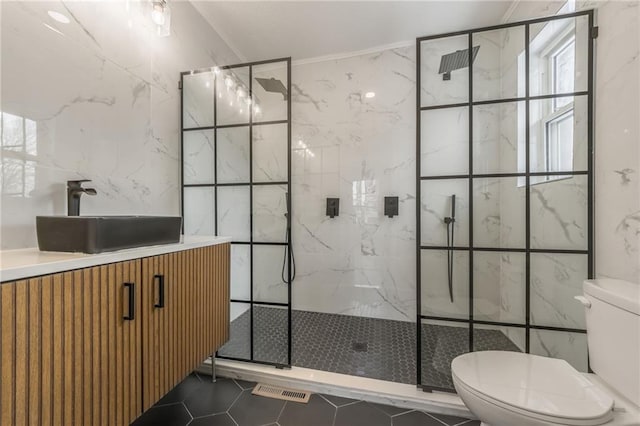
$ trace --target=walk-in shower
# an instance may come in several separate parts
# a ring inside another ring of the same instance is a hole
[[[455,356],[470,351],[495,349],[528,352],[564,358],[583,371],[587,365],[582,306],[574,301],[583,279],[593,275],[592,186],[593,50],[592,43],[593,11],[419,38],[414,45],[344,58],[292,64],[287,58],[182,73],[183,213],[186,233],[232,236],[231,340],[217,353],[218,357],[286,367],[296,366],[412,384],[427,390],[453,390],[449,364]]]

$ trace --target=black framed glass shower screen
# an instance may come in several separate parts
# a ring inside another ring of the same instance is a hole
[[[572,299],[582,292],[582,281],[594,276],[593,227],[593,86],[594,14],[588,11],[426,37],[417,38],[416,171],[417,263],[417,383],[425,390],[453,390],[450,363],[458,354],[479,350],[511,350],[564,358],[581,370],[588,369],[584,316],[581,305]]]
[[[188,235],[218,235],[231,237],[231,320],[230,341],[218,351],[216,357],[282,366],[291,366],[291,266],[290,262],[291,172],[291,58],[270,60],[209,68],[181,73],[181,120],[182,192],[181,207],[184,220],[184,233]],[[271,329],[264,329],[264,324],[269,324]]]

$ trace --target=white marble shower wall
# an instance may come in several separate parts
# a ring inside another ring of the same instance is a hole
[[[180,97],[178,85],[180,71],[220,63],[236,62],[237,58],[189,2],[172,2],[171,36],[164,38],[156,37],[144,2],[132,1],[91,2],[75,1],[19,2],[2,2],[2,58],[2,187],[1,248],[8,249],[35,246],[35,215],[66,214],[65,180],[84,178],[94,180],[86,186],[97,188],[96,197],[83,197],[81,209],[83,214],[156,214],[175,215],[180,213]],[[49,9],[69,16],[70,24],[58,23],[48,16]],[[195,219],[203,232],[214,233],[211,224],[204,217]],[[200,194],[198,198],[212,200],[211,194]]]
[[[575,10],[595,9],[595,22],[599,27],[599,36],[596,42],[595,100],[595,276],[616,278],[640,283],[640,220],[640,186],[638,176],[640,165],[640,86],[640,4],[632,1],[576,1]],[[578,255],[551,255],[537,254],[530,259],[536,272],[532,274],[531,320],[533,324],[579,328],[584,328],[584,311],[571,297],[581,292],[581,281],[587,273],[586,257]],[[586,179],[582,177],[532,186],[532,213],[537,220],[531,224],[539,230],[531,246],[539,248],[553,244],[561,248],[584,248],[586,243]],[[586,338],[582,334],[541,330],[532,332],[531,347],[533,353],[564,358],[582,370],[586,369]],[[571,3],[551,2],[519,2],[508,21],[516,21],[557,13],[562,7],[571,12]],[[586,134],[586,123],[575,123],[575,135]],[[574,164],[577,170],[586,161],[585,157],[574,156]],[[576,111],[586,108],[583,100],[576,98]]]
[[[413,45],[343,58],[294,65],[292,71],[292,140],[293,236],[297,273],[293,288],[293,307],[297,309],[410,321],[415,319],[415,51]],[[391,219],[383,215],[384,196],[399,196],[399,215]],[[332,219],[325,215],[326,197],[340,197],[340,215]],[[366,97],[368,92],[376,93],[374,97]]]

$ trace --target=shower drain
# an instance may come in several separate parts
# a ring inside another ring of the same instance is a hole
[[[353,344],[352,346],[354,351],[359,352],[367,352],[368,350],[368,344],[364,342],[353,342]]]

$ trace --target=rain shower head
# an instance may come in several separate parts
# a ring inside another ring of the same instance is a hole
[[[279,80],[272,77],[268,79],[266,78],[256,78],[256,80],[263,88],[266,92],[279,93],[283,95],[284,100],[288,100],[288,93],[286,88],[283,83]]]
[[[443,55],[440,63],[439,74],[443,74],[443,80],[450,80],[451,76],[451,71],[468,67],[469,65],[469,49],[462,50],[458,50],[452,53]],[[472,50],[472,63],[474,62],[479,50],[480,46],[474,46]]]

